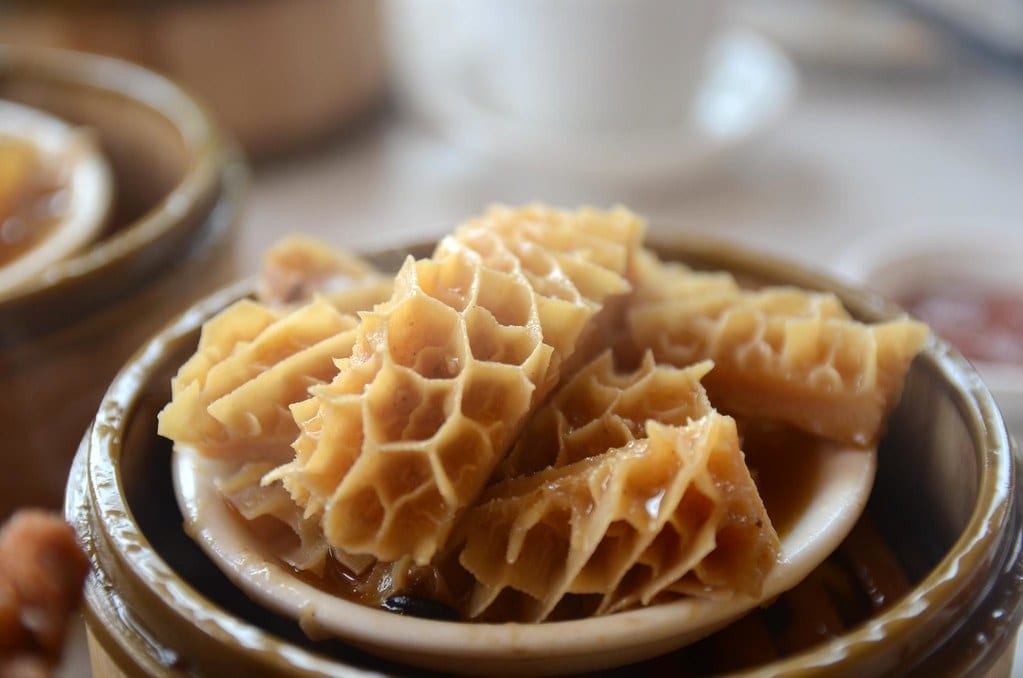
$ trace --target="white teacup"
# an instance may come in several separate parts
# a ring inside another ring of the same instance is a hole
[[[708,45],[715,34],[721,14],[720,0],[472,0],[457,4],[464,38],[472,43],[467,57],[474,61],[472,74],[477,95],[498,113],[526,124],[579,133],[620,133],[655,130],[677,126],[685,121],[703,72]]]

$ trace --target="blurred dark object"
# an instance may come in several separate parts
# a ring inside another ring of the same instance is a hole
[[[37,510],[21,510],[0,529],[0,676],[46,676],[50,674],[60,655],[70,618],[81,598],[83,582],[89,568],[89,561],[77,545],[74,530],[57,515]]]
[[[901,75],[925,73],[946,67],[949,56],[946,41],[906,8],[890,0],[737,0],[732,7],[732,17],[741,24],[748,25],[777,43],[802,65],[840,73],[897,74]]]
[[[252,156],[264,156],[285,151],[335,131],[370,110],[384,92],[385,76],[380,5],[372,0],[214,0],[205,2],[176,0],[112,0],[89,2],[69,0],[0,0],[0,42],[67,48],[104,54],[140,63],[168,75],[208,105],[223,125],[234,133]]]
[[[107,386],[120,366],[144,339],[189,302],[235,275],[226,249],[241,202],[245,172],[234,147],[225,140],[200,107],[169,81],[143,68],[109,58],[64,51],[0,46],[0,98],[28,105],[90,129],[112,168],[115,198],[106,232],[85,252],[53,265],[35,284],[0,300],[0,449],[0,521],[20,505],[59,506],[71,457]]]
[[[900,0],[914,15],[955,38],[966,47],[989,57],[1023,67],[1023,3],[1019,0]]]
[[[957,47],[1004,64],[1023,66],[1023,3],[1019,0],[736,0],[732,7],[732,19],[754,28],[781,45],[800,62],[833,70],[900,74],[921,73],[946,69],[956,61]]]

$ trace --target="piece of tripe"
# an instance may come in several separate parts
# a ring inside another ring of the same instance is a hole
[[[159,433],[179,443],[194,445],[203,455],[244,459],[275,458],[281,461],[290,457],[290,446],[298,432],[288,406],[308,396],[308,386],[330,380],[336,373],[335,359],[349,354],[354,341],[355,312],[368,309],[390,290],[390,281],[359,256],[334,250],[311,238],[293,235],[276,243],[264,256],[262,273],[256,285],[262,300],[243,299],[231,305],[203,325],[196,353],[182,366],[172,381],[172,402],[159,414]]]
[[[777,561],[780,545],[740,451],[734,419],[712,412],[683,426],[667,426],[649,420],[644,437],[623,447],[578,462],[494,485],[459,522],[454,542],[460,546],[459,563],[477,579],[466,609],[467,616],[500,620],[541,621],[552,614],[568,593],[588,596],[593,615],[648,603],[667,591],[676,590],[688,595],[727,596],[733,592],[758,597],[765,577]]]
[[[248,528],[256,534],[262,547],[297,570],[322,574],[328,555],[328,549],[317,521],[303,516],[302,512],[279,483],[263,486],[259,483],[261,478],[276,465],[270,461],[250,461],[239,464],[235,471],[216,478],[215,485],[221,494],[248,523]]]
[[[386,300],[390,295],[390,277],[380,273],[369,262],[349,252],[337,250],[311,237],[300,235],[290,235],[278,241],[264,254],[256,292],[259,299],[270,305],[284,305],[305,302],[315,296],[324,296],[343,312],[352,312],[369,309],[375,304]]]
[[[239,301],[205,324],[202,330],[197,351],[181,368],[172,381],[172,400],[159,414],[159,434],[180,443],[191,444],[208,456],[251,459],[284,455],[299,431],[288,409],[291,404],[307,397],[308,386],[330,380],[336,372],[333,358],[349,353],[355,339],[356,317],[339,312],[324,300],[318,299],[282,316],[279,312],[249,300]]]
[[[708,274],[694,273],[680,266],[655,271],[649,282],[639,281],[635,301],[628,314],[629,339],[635,350],[652,350],[657,361],[683,366],[709,358],[716,365],[703,381],[716,408],[732,414],[776,419],[829,439],[864,446],[875,444],[888,414],[898,401],[905,373],[929,335],[926,325],[906,318],[870,325],[851,319],[836,296],[779,286],[750,291],[717,284],[709,294],[665,294],[664,279],[675,277],[675,288],[705,284]]]
[[[496,208],[465,224],[441,241],[431,259],[406,261],[396,277],[393,298],[362,315],[352,356],[339,362],[339,375],[328,385],[311,388],[312,398],[291,408],[301,428],[293,460],[267,476],[266,481],[280,479],[308,515],[321,513],[325,537],[332,547],[389,561],[407,555],[425,565],[444,542],[458,513],[474,501],[529,414],[558,381],[579,345],[588,345],[606,301],[631,289],[627,274],[645,227],[627,210],[567,212],[538,207],[519,209]]]
[[[637,368],[621,371],[616,369],[611,352],[607,351],[576,372],[532,417],[509,454],[499,466],[495,478],[502,480],[530,474],[550,466],[561,466],[620,447],[645,436],[645,423],[651,419],[663,424],[685,425],[688,420],[702,417],[713,409],[700,382],[712,367],[712,362],[705,361],[683,369],[667,365],[656,365],[651,354],[647,352]]]

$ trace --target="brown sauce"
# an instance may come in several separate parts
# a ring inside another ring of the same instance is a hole
[[[777,533],[783,537],[804,513],[814,498],[814,490],[818,483],[825,443],[819,439],[787,427],[762,422],[740,421],[743,451],[769,517]]]
[[[779,535],[784,536],[805,512],[814,497],[827,442],[789,427],[749,420],[740,423],[746,458],[771,521]],[[295,570],[296,577],[331,595],[372,607],[380,607],[388,596],[402,594],[437,601],[457,610],[464,602],[462,596],[471,584],[471,576],[455,563],[448,562],[437,566],[416,566],[409,560],[397,565],[378,563],[357,576],[333,558],[329,557],[322,576]],[[551,620],[588,617],[595,605],[581,597],[567,596],[565,601],[551,616]],[[489,614],[499,620],[503,614],[514,618],[514,610],[504,607],[513,603],[499,600]],[[279,523],[278,529],[293,537],[289,528]],[[490,621],[489,615],[478,621]]]
[[[23,141],[0,136],[0,266],[5,265],[23,255],[46,239],[66,209],[67,195],[66,188],[54,168],[48,166],[33,146]]]
[[[936,333],[950,342],[968,358],[980,361],[1023,365],[1023,293],[987,288],[972,282],[947,280],[903,294],[897,301],[912,314],[930,325]]]

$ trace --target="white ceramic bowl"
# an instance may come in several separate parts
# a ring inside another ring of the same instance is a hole
[[[66,181],[66,208],[48,235],[27,251],[0,268],[0,298],[12,296],[27,282],[44,273],[47,267],[76,253],[98,238],[105,224],[112,200],[113,186],[110,168],[105,158],[86,130],[76,127],[40,110],[0,99],[0,135],[26,142],[39,150],[42,162],[55,168]]]
[[[224,573],[249,596],[266,607],[298,621],[304,631],[312,637],[335,636],[379,656],[421,667],[463,673],[534,675],[599,670],[656,656],[694,642],[798,584],[842,542],[862,513],[872,489],[876,466],[876,452],[823,444],[804,456],[813,469],[811,499],[798,517],[779,528],[782,548],[778,563],[767,577],[760,599],[738,596],[726,601],[682,599],[600,617],[538,624],[447,622],[398,615],[345,600],[306,583],[272,553],[225,502],[213,480],[239,470],[236,463],[205,458],[194,448],[178,446],[172,463],[177,497],[188,533]]]

